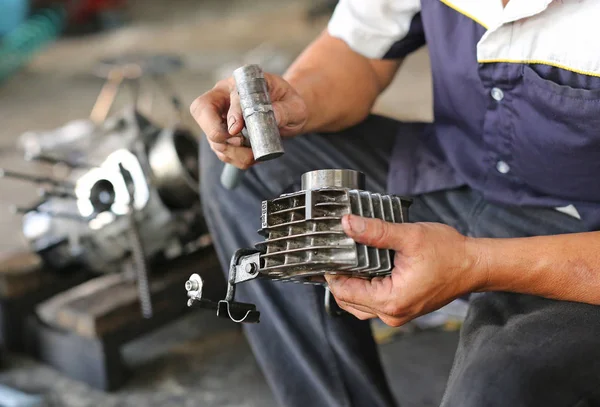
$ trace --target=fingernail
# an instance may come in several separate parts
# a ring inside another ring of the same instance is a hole
[[[232,127],[236,124],[236,120],[235,116],[230,116],[227,121],[228,121],[228,130],[231,131]]]
[[[356,234],[362,234],[366,228],[366,224],[363,218],[357,216],[347,215],[343,217],[342,222],[344,229]]]
[[[239,147],[242,145],[242,138],[240,137],[232,137],[226,140],[226,141],[228,144],[232,146]]]
[[[227,149],[227,145],[222,143],[214,143],[213,146],[214,151],[223,152]]]

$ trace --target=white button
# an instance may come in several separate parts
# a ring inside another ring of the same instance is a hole
[[[506,174],[510,171],[510,167],[506,162],[502,161],[498,161],[496,164],[496,170],[502,174]]]
[[[504,96],[504,95],[503,91],[499,88],[495,87],[491,90],[491,95],[494,100],[499,101],[503,100]]]

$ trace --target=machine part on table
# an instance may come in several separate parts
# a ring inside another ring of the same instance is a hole
[[[144,242],[140,234],[140,229],[136,218],[137,212],[134,204],[135,196],[135,188],[131,181],[131,178],[122,164],[118,165],[123,178],[130,182],[126,182],[130,198],[128,218],[129,216],[129,223],[128,234],[131,253],[131,261],[135,270],[141,311],[144,318],[151,318],[153,313],[150,288],[148,274],[148,260],[144,248]]]
[[[258,65],[247,65],[235,70],[233,74],[240,99],[241,107],[248,139],[256,161],[266,161],[279,157],[284,154],[281,138],[276,121],[263,71]],[[237,187],[243,176],[243,170],[238,169],[230,164],[226,164],[221,177],[221,183],[225,188],[230,189]]]
[[[82,264],[94,272],[112,272],[120,268],[130,252],[129,221],[130,204],[138,213],[140,234],[148,257],[162,256],[168,258],[175,257],[184,252],[186,247],[206,233],[197,186],[198,172],[198,146],[193,136],[182,127],[162,129],[152,124],[137,112],[130,110],[118,116],[114,116],[94,128],[92,133],[78,139],[68,147],[55,141],[52,149],[35,148],[44,154],[60,161],[60,156],[67,157],[69,162],[89,164],[73,166],[69,170],[69,176],[65,179],[25,174],[7,170],[1,171],[4,177],[31,182],[43,187],[41,199],[26,207],[16,207],[15,211],[23,214],[23,232],[34,250],[40,254],[52,268],[62,269],[70,264]],[[159,165],[150,160],[163,151],[162,161]],[[128,181],[133,189],[133,197],[129,195]],[[127,179],[122,175],[121,167],[127,170]],[[60,139],[61,131],[56,131],[55,136]],[[178,169],[170,172],[165,169]]]
[[[364,278],[388,275],[393,267],[393,254],[390,250],[371,247],[357,243],[343,232],[341,220],[344,215],[351,214],[380,219],[392,223],[407,223],[410,200],[391,195],[375,193],[364,190],[364,175],[356,171],[335,169],[308,172],[302,176],[302,191],[286,194],[271,200],[263,201],[260,233],[266,239],[256,245],[256,249],[242,249],[237,251],[231,260],[227,296],[223,301],[215,302],[202,297],[202,282],[199,276],[192,276],[186,285],[190,306],[196,303],[203,307],[217,310],[217,315],[239,322],[258,322],[259,314],[254,305],[234,302],[235,285],[258,278],[313,284],[325,284],[324,274],[341,274]],[[326,296],[327,308],[336,313],[334,304]]]
[[[161,132],[148,154],[149,163],[154,177],[154,184],[166,205],[172,208],[184,208],[194,204],[198,200],[199,190],[198,143],[189,132],[176,130],[172,132]]]
[[[135,268],[143,316],[152,315],[148,277],[149,266],[155,260],[176,258],[207,245],[207,229],[203,218],[198,186],[199,174],[199,146],[194,135],[175,119],[174,124],[164,127],[156,125],[133,107],[107,117],[116,94],[112,90],[101,99],[95,120],[79,120],[51,132],[29,132],[20,139],[27,160],[63,167],[64,176],[41,176],[0,169],[0,177],[16,179],[32,183],[40,188],[40,198],[31,205],[13,207],[14,212],[23,215],[23,232],[31,247],[50,268],[61,270],[74,264],[96,273],[120,272]],[[152,57],[149,61],[138,60],[140,69],[133,69],[130,63],[125,67],[113,67],[116,71],[106,76],[110,79],[121,78],[117,83],[126,82],[134,71],[141,76],[146,70],[157,76],[167,68],[161,66],[152,68]]]

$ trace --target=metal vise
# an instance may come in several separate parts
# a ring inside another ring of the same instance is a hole
[[[308,172],[302,176],[302,191],[283,195],[273,200],[263,201],[260,233],[266,239],[256,245],[256,249],[239,249],[231,259],[226,299],[216,302],[202,298],[202,278],[197,274],[192,275],[186,285],[189,307],[196,303],[205,308],[216,309],[218,316],[238,322],[259,322],[259,314],[255,305],[235,302],[235,285],[258,278],[309,284],[325,284],[324,274],[341,274],[364,278],[388,275],[393,267],[393,254],[390,250],[371,247],[357,243],[344,233],[341,222],[343,215],[350,214],[382,219],[387,222],[398,223],[406,222],[411,201],[400,197],[369,192],[364,190],[364,175],[358,171],[333,169]]]

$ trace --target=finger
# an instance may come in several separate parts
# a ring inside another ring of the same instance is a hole
[[[233,146],[240,147],[244,145],[244,140],[243,136],[233,136],[226,141],[226,143]]]
[[[283,134],[287,132],[294,132],[302,127],[306,119],[306,108],[300,97],[295,97],[288,100],[276,101],[272,103],[273,112],[278,126]]]
[[[364,306],[345,302],[339,299],[336,299],[336,302],[340,307],[341,308],[350,312],[348,309],[350,308],[356,311],[366,315],[369,315],[369,318],[373,318],[378,316],[377,315],[376,311]]]
[[[227,163],[230,163],[239,168],[244,170],[250,167],[254,162],[253,154],[251,149],[246,147],[237,147],[224,143],[209,143],[212,149],[220,160]]]
[[[227,149],[228,145],[227,143],[217,143],[210,141],[209,140],[209,145],[210,145],[212,150],[216,153],[225,153]]]
[[[393,292],[393,283],[390,277],[379,279],[368,280],[359,278],[335,275],[325,275],[330,289],[335,298],[351,304],[359,304],[374,310],[381,308],[381,305],[390,300]]]
[[[355,241],[366,245],[383,249],[387,249],[400,250],[403,246],[412,225],[406,224],[394,224],[375,218],[366,218],[354,215],[345,215],[342,219],[342,225],[345,233]]]
[[[229,110],[227,114],[227,125],[229,134],[233,136],[237,136],[242,130],[244,126],[244,121],[241,108],[239,95],[234,84],[231,90],[230,95],[230,103]]]
[[[349,313],[353,315],[357,318],[361,320],[365,320],[377,318],[377,315],[374,314],[369,312],[365,312],[349,304],[341,302],[338,302],[338,305],[344,310]]]
[[[411,318],[400,318],[392,317],[384,315],[379,316],[380,320],[391,327],[399,327],[411,321]]]
[[[218,159],[223,162],[227,164],[231,163],[231,159],[223,153],[217,152],[215,153]]]
[[[227,130],[226,125],[222,118],[223,112],[227,111],[229,104],[229,95],[224,91],[220,89],[213,89],[195,100],[190,107],[190,111],[195,120],[206,135],[208,139],[214,142],[223,142],[230,136]]]

